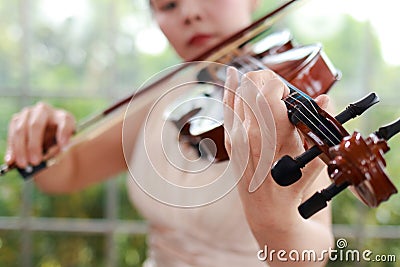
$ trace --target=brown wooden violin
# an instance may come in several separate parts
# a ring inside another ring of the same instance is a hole
[[[385,169],[386,164],[383,156],[389,149],[386,141],[400,131],[400,120],[388,126],[380,128],[376,133],[364,140],[358,132],[351,135],[341,125],[360,115],[379,101],[376,94],[372,93],[363,99],[350,105],[334,118],[318,106],[310,95],[315,97],[328,91],[339,75],[318,45],[302,46],[297,47],[286,43],[282,47],[275,45],[269,48],[274,52],[262,51],[262,55],[258,54],[248,55],[238,55],[226,64],[234,66],[244,73],[249,71],[268,68],[273,70],[280,75],[290,90],[290,94],[284,99],[288,112],[289,120],[315,145],[296,158],[285,156],[274,164],[271,171],[272,176],[277,183],[282,186],[288,186],[299,180],[302,176],[301,169],[312,160],[319,156],[328,166],[328,172],[333,182],[331,186],[316,194],[299,206],[299,212],[304,218],[308,218],[326,206],[327,201],[349,186],[353,186],[355,192],[364,203],[371,207],[375,207],[398,192],[386,174]],[[176,123],[181,135],[200,151],[202,155],[217,161],[227,160],[228,156],[224,147],[224,132],[223,125],[192,131],[191,128],[196,120],[196,116],[200,109],[194,109],[180,118]],[[209,74],[211,80],[218,83],[217,74]],[[213,139],[213,143],[208,142],[200,143],[204,139]],[[207,151],[211,152],[211,156],[207,156]]]
[[[283,99],[286,104],[290,121],[315,145],[296,158],[286,156],[274,163],[271,173],[275,181],[282,186],[288,186],[299,180],[302,176],[301,169],[312,160],[319,156],[328,166],[328,172],[333,182],[331,186],[315,194],[299,206],[299,212],[304,218],[308,218],[326,206],[328,201],[349,186],[354,187],[354,191],[363,202],[370,207],[375,207],[398,191],[388,177],[385,170],[386,165],[383,154],[389,151],[387,141],[400,131],[400,120],[382,128],[364,140],[359,133],[349,134],[342,125],[348,121],[360,115],[379,101],[378,96],[374,93],[355,103],[351,104],[342,112],[334,117],[318,107],[313,98],[328,91],[340,75],[323,52],[320,45],[295,46],[285,32],[281,37],[271,36],[262,41],[267,44],[265,49],[261,49],[259,44],[254,44],[254,49],[249,50],[253,52],[244,54],[236,53],[234,57],[225,59],[224,63],[236,67],[243,73],[260,69],[272,69],[279,75],[289,88],[290,92],[289,96]],[[180,132],[181,136],[197,148],[201,155],[216,161],[228,160],[224,145],[224,131],[222,122],[217,128],[214,124],[207,128],[192,130],[197,114],[202,108],[198,108],[190,111],[175,122]],[[214,69],[203,70],[208,73],[201,81],[208,80],[221,84]],[[215,142],[200,142],[205,139],[211,139]]]
[[[327,155],[329,159],[328,163],[328,172],[333,182],[330,186],[315,194],[299,206],[299,212],[304,218],[308,218],[320,210],[326,207],[326,203],[339,193],[349,186],[353,187],[356,194],[361,200],[365,204],[370,207],[376,207],[382,202],[387,200],[391,195],[397,193],[397,189],[390,180],[385,170],[386,164],[385,160],[383,156],[389,149],[387,142],[391,137],[400,131],[400,120],[381,128],[377,131],[364,139],[359,132],[355,132],[351,135],[347,135],[340,143],[334,146],[330,147]],[[304,155],[294,159],[288,158],[293,164],[294,172],[299,171]],[[276,164],[284,164],[286,160],[282,159]]]

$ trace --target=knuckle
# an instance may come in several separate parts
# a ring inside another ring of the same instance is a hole
[[[270,77],[277,77],[277,74],[273,71],[270,69],[265,69],[261,71],[264,73],[264,74],[269,76]]]
[[[47,103],[43,102],[38,102],[32,107],[32,111],[35,115],[40,117],[41,116],[45,116],[43,115],[48,114],[52,112],[52,108]]]
[[[252,149],[252,157],[256,159],[260,159],[261,157],[261,150],[257,149]]]
[[[40,128],[44,127],[44,123],[40,120],[36,119],[32,120],[30,120],[28,124],[28,125],[31,130],[31,131],[35,131],[39,129]]]
[[[260,133],[261,132],[255,129],[257,127],[249,127],[247,130],[247,134],[250,141],[254,141],[261,138]]]
[[[61,111],[57,111],[55,115],[56,120],[57,118],[58,123],[63,125],[68,122],[68,117],[65,113]]]
[[[30,112],[30,108],[28,107],[24,107],[26,108],[21,109],[21,111],[13,114],[10,120],[10,124],[14,124],[19,123],[22,121],[28,120],[27,119]]]
[[[56,115],[61,123],[64,129],[65,128],[75,128],[76,121],[75,120],[74,116],[70,113],[66,111],[62,110],[58,110]]]
[[[13,114],[10,121],[10,125],[14,125],[15,124],[19,121],[20,117],[20,113],[15,113],[17,114]]]
[[[25,125],[21,123],[17,123],[14,127],[14,133],[16,136],[20,136],[24,134],[25,132]]]
[[[72,124],[75,124],[75,118],[71,113],[67,112],[65,112],[65,117],[68,122]]]
[[[20,113],[21,115],[29,113],[31,109],[31,107],[24,107],[21,111]]]
[[[35,107],[40,110],[44,110],[49,109],[49,105],[47,103],[40,101],[36,103]]]

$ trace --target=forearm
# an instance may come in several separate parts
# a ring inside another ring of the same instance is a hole
[[[333,245],[333,236],[330,226],[316,219],[311,219],[305,220],[293,214],[286,216],[286,219],[275,225],[270,225],[268,229],[261,229],[253,231],[256,237],[260,247],[259,258],[264,259],[273,267],[280,266],[324,266],[329,258],[329,250]],[[294,216],[294,218],[288,219],[289,216]]]
[[[129,117],[124,117],[124,119],[132,120],[136,123],[130,123],[124,124],[122,120],[115,120],[105,121],[102,127],[94,129],[98,132],[90,132],[91,136],[74,144],[70,145],[69,149],[58,157],[57,163],[43,171],[35,177],[36,184],[44,192],[56,194],[68,193],[80,190],[88,186],[111,177],[127,169],[126,163],[129,159],[124,152],[129,153],[134,150],[134,144],[141,128],[142,123],[148,110],[148,106],[143,106],[134,113],[129,114]],[[123,127],[125,132],[129,133],[129,138],[122,140],[122,133]]]
[[[101,134],[94,138],[71,145],[69,149],[56,157],[56,163],[52,165],[35,176],[35,182],[39,189],[47,193],[57,194],[68,193],[80,190],[88,186],[106,179],[126,169],[121,140],[121,125],[119,124]]]
[[[280,187],[270,180],[273,177],[268,177],[270,183],[266,184],[269,188],[269,195],[263,194],[262,199],[263,205],[259,205],[258,209],[247,209],[254,214],[246,214],[252,217],[250,221],[252,229],[261,249],[268,248],[269,252],[275,251],[272,260],[269,256],[266,260],[271,260],[270,266],[323,266],[329,257],[328,252],[333,243],[333,236],[331,226],[331,211],[329,207],[319,212],[310,218],[306,220],[301,217],[297,209],[298,206],[317,190],[326,185],[329,181],[325,172],[322,172],[317,178],[315,182],[303,193],[296,194],[296,191],[289,187]],[[288,261],[278,260],[278,251],[283,250],[285,254],[280,256]]]

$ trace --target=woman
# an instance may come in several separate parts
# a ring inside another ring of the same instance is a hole
[[[240,181],[236,187],[219,198],[199,207],[184,208],[166,203],[145,190],[138,179],[145,183],[165,174],[179,185],[193,185],[182,172],[178,172],[164,159],[158,157],[165,144],[182,148],[183,153],[193,154],[193,147],[178,144],[174,127],[162,126],[164,122],[161,117],[150,122],[150,132],[166,130],[173,138],[162,144],[156,133],[146,137],[142,132],[148,108],[135,113],[135,123],[125,125],[123,131],[129,131],[129,138],[122,138],[122,124],[118,124],[100,135],[80,145],[68,149],[57,163],[36,176],[34,181],[40,189],[48,193],[66,193],[76,191],[128,169],[133,179],[128,179],[130,197],[149,223],[149,252],[145,266],[265,266],[267,263],[259,260],[259,250],[268,247],[269,252],[314,250],[318,256],[332,244],[329,209],[324,210],[305,222],[298,214],[297,207],[301,201],[326,184],[328,180],[321,172],[322,164],[318,160],[304,169],[304,179],[290,187],[282,188],[274,183],[269,174],[270,164],[260,165],[261,172],[256,169],[266,147],[261,144],[274,142],[267,152],[272,155],[271,162],[286,154],[297,155],[303,150],[302,138],[288,120],[285,105],[281,100],[289,93],[287,87],[270,71],[249,72],[239,81],[237,71],[229,68],[224,99],[227,108],[224,112],[227,137],[226,148],[231,157],[232,170],[229,175]],[[230,35],[251,23],[251,14],[257,6],[257,0],[150,0],[153,16],[177,53],[183,60],[190,60]],[[57,149],[64,149],[75,128],[75,120],[67,111],[55,109],[44,103],[39,103],[32,107],[26,108],[14,116],[9,127],[8,146],[5,159],[8,164],[14,163],[20,167],[39,164],[47,155],[42,154],[42,142],[46,126],[56,126]],[[267,257],[269,266],[322,266],[328,257],[322,253],[324,260],[300,261],[292,260],[280,253],[280,257]],[[200,186],[212,181],[221,170],[221,164],[212,164],[205,173],[199,174],[194,184]],[[250,153],[249,161],[244,165],[241,158],[234,156],[244,149],[248,149]],[[263,131],[276,127],[276,140],[269,140]],[[254,116],[246,102],[265,107]],[[188,199],[184,196],[167,192],[167,197],[171,196],[179,203]],[[321,97],[316,101],[324,109],[327,105],[327,97]],[[255,177],[262,185],[249,190]],[[153,166],[146,153],[154,155],[157,166]],[[125,148],[130,148],[129,158],[123,157]],[[145,146],[145,138],[152,146],[149,151]],[[260,126],[260,117],[264,117],[264,122]],[[162,175],[154,169],[161,168]],[[238,166],[245,166],[240,172]],[[156,189],[158,184],[151,184]]]

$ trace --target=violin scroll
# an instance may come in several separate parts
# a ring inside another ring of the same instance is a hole
[[[318,145],[314,146],[297,157],[293,158],[288,155],[284,156],[274,164],[271,170],[272,177],[276,183],[282,186],[288,186],[298,181],[302,176],[301,170],[308,163],[321,154],[322,152]],[[341,125],[352,119],[363,114],[367,110],[374,105],[380,101],[378,97],[375,93],[371,93],[359,101],[348,105],[342,112],[338,114],[335,118]]]
[[[349,186],[353,186],[356,194],[361,200],[365,204],[370,207],[376,207],[382,202],[387,200],[390,196],[397,193],[397,189],[390,180],[385,170],[386,164],[383,155],[389,151],[388,140],[400,131],[400,120],[397,121],[387,126],[379,128],[379,130],[364,139],[359,132],[355,132],[350,136],[345,137],[340,144],[334,146],[329,149],[329,155],[331,160],[328,164],[328,172],[333,182],[328,188],[316,193],[310,198],[300,205],[298,209],[303,218],[309,218],[314,214],[327,206],[327,202],[339,193]]]

